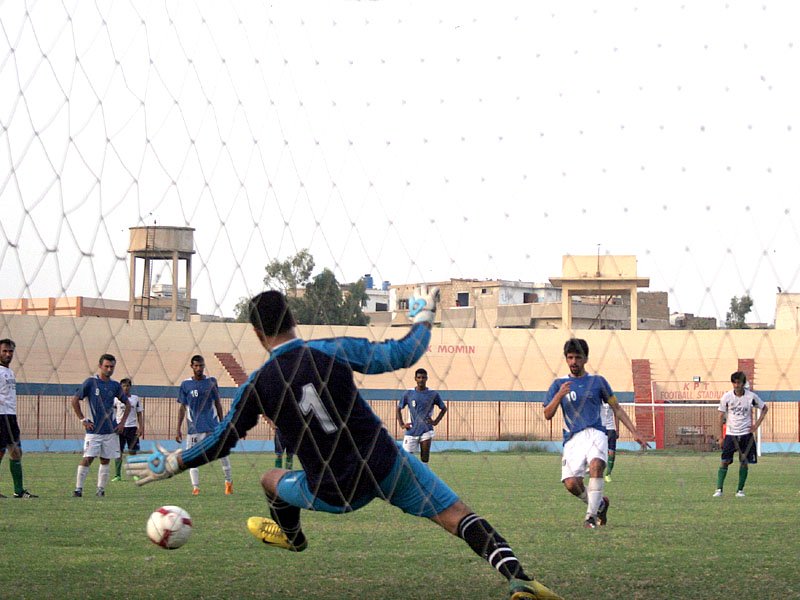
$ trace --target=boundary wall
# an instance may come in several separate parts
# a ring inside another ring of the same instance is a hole
[[[169,440],[169,408],[156,409],[156,405],[173,406],[178,384],[190,375],[189,360],[193,354],[205,355],[208,374],[218,378],[224,396],[231,398],[236,382],[214,355],[229,352],[247,373],[259,367],[267,357],[248,324],[145,321],[91,317],[74,318],[0,314],[0,336],[13,338],[18,345],[12,365],[18,381],[19,412],[28,451],[33,439],[79,440],[83,435],[71,412],[57,408],[58,402],[66,403],[79,383],[94,372],[100,354],[108,352],[118,357],[115,378],[133,377],[134,391],[145,398],[152,435],[164,426]],[[373,376],[355,375],[358,385],[394,435],[394,403],[413,383],[413,369],[421,365],[429,371],[429,387],[438,390],[451,409],[437,430],[436,448],[445,442],[475,444],[558,443],[561,425],[559,421],[543,422],[540,402],[553,379],[566,373],[562,347],[569,334],[562,330],[435,328],[427,354],[411,369]],[[647,361],[650,381],[729,381],[730,373],[749,363],[754,390],[772,407],[763,427],[766,452],[773,442],[783,451],[794,451],[800,435],[797,400],[800,396],[800,347],[794,330],[762,330],[650,331],[590,330],[574,332],[590,342],[589,372],[604,374],[623,403],[641,402],[634,366]],[[299,333],[307,339],[348,334],[377,341],[404,336],[406,327],[346,327],[300,326]],[[49,426],[40,420],[43,403],[56,403],[47,410],[56,415]],[[271,440],[271,430],[265,424],[264,431],[253,431],[249,440]],[[55,425],[61,415],[61,434],[41,431]],[[641,408],[629,407],[639,426]],[[623,430],[622,444],[629,442]]]

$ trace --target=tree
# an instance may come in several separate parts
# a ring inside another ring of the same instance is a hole
[[[307,249],[302,249],[296,254],[283,261],[273,259],[265,268],[266,274],[263,280],[266,289],[278,289],[286,294],[290,307],[294,313],[298,308],[298,288],[305,286],[309,280],[315,265],[314,260]],[[249,322],[249,298],[242,297],[234,308],[235,322]]]
[[[284,261],[273,260],[267,265],[264,283],[268,289],[278,289],[286,293],[289,306],[298,324],[353,325],[367,325],[370,319],[363,313],[362,306],[366,300],[366,285],[363,279],[342,289],[333,272],[326,268],[318,275],[309,281],[315,262],[306,248]],[[241,298],[234,309],[236,322],[249,322],[249,298]],[[300,287],[305,287],[303,295],[297,295]]]
[[[369,321],[361,307],[362,300],[366,297],[365,284],[362,280],[349,286],[343,291],[333,272],[326,268],[309,283],[306,287],[304,296],[300,299],[296,310],[292,307],[295,312],[295,316],[299,323],[308,324],[343,325],[366,325]]]
[[[726,327],[730,329],[747,329],[748,327],[745,322],[745,318],[752,308],[753,302],[748,293],[740,297],[734,296],[731,300],[729,312],[726,313]]]
[[[249,306],[250,298],[246,297],[241,297],[237,303],[234,308],[235,322],[245,323],[249,322]]]
[[[298,288],[306,285],[310,278],[315,265],[314,260],[307,249],[302,249],[298,253],[284,261],[274,259],[265,267],[266,273],[264,283],[267,289],[279,289],[289,296],[296,298]]]
[[[366,283],[362,277],[356,282],[345,286],[345,292],[343,296],[342,315],[348,324],[358,326],[369,324],[369,318],[363,312],[362,307],[366,305],[368,297],[366,293]]]

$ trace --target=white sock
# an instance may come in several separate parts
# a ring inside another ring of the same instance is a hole
[[[82,489],[86,478],[90,470],[88,466],[79,465],[77,469],[76,485],[76,489]]]
[[[232,482],[232,473],[231,464],[229,458],[227,456],[220,459],[225,479],[228,482]]]
[[[110,464],[101,464],[99,468],[98,477],[98,489],[104,489],[108,482],[110,471]]]
[[[190,468],[189,470],[191,483],[193,487],[199,487],[199,469],[197,468]]]
[[[586,489],[585,488],[579,496],[577,496],[579,499],[580,500],[586,504],[587,502],[588,504],[587,493]]]
[[[602,477],[597,478],[590,478],[588,483],[587,490],[588,501],[587,516],[596,516],[600,505],[602,501],[604,486],[604,481]]]

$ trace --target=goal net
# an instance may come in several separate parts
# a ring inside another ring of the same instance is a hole
[[[376,375],[355,374],[363,396],[398,443],[405,436],[395,411],[421,365],[449,410],[435,428],[431,462],[468,501],[476,496],[471,475],[456,469],[458,452],[518,452],[524,476],[558,483],[563,417],[545,420],[542,407],[552,381],[568,374],[562,347],[571,335],[586,339],[591,348],[587,370],[605,377],[635,425],[656,450],[714,451],[720,434],[715,398],[659,398],[692,383],[714,382],[716,393],[730,389],[730,373],[741,370],[770,409],[758,438],[761,452],[800,452],[796,392],[800,387],[799,215],[796,202],[800,92],[796,39],[797,9],[788,3],[703,6],[417,2],[68,2],[0,2],[0,338],[13,338],[19,419],[26,452],[75,452],[74,465],[48,474],[53,489],[71,487],[85,433],[70,400],[105,352],[117,357],[115,379],[130,377],[145,409],[144,451],[158,441],[174,450],[179,385],[192,376],[191,357],[203,355],[207,374],[218,379],[225,414],[244,379],[269,359],[242,313],[243,301],[269,287],[281,287],[305,309],[298,332],[307,340],[350,335],[376,342],[400,338],[410,330],[408,311],[416,287],[438,284],[443,296],[428,349],[415,366]],[[260,421],[238,448],[247,467],[236,477],[255,481],[272,462],[275,430]],[[548,473],[530,466],[534,450],[553,453]],[[621,428],[619,450],[637,449],[631,433]],[[200,472],[222,485],[215,465]]]

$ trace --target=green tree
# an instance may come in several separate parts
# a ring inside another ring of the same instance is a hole
[[[295,312],[298,308],[298,288],[305,286],[309,280],[315,265],[314,260],[307,249],[302,249],[296,254],[283,261],[273,259],[265,268],[266,274],[263,280],[266,289],[278,289],[287,295],[291,309]],[[249,298],[242,297],[234,308],[235,322],[249,322]]]
[[[366,325],[369,321],[361,307],[362,300],[366,298],[365,287],[363,280],[349,286],[343,291],[333,272],[326,268],[307,285],[303,296],[295,313],[298,322],[305,324],[345,325]]]
[[[362,326],[369,324],[369,318],[363,313],[363,308],[366,304],[368,297],[366,291],[366,283],[362,277],[356,282],[345,286],[345,292],[343,296],[342,312],[342,316],[348,325]]]
[[[240,322],[244,323],[249,322],[249,306],[250,298],[246,297],[241,297],[237,303],[234,308],[235,322]]]
[[[279,289],[291,297],[297,297],[297,289],[307,284],[313,271],[315,264],[314,260],[307,249],[302,249],[298,253],[284,261],[274,259],[265,267],[266,273],[264,283],[267,289]]]
[[[279,289],[285,293],[291,310],[299,324],[351,325],[368,325],[369,319],[363,312],[362,306],[367,302],[366,285],[363,279],[342,288],[332,271],[326,268],[309,282],[314,265],[313,257],[305,249],[284,261],[273,260],[267,265],[264,283],[267,288]],[[241,298],[234,309],[236,322],[249,322],[249,298]],[[304,292],[301,296],[297,290],[304,286]]]
[[[753,302],[748,293],[740,297],[734,296],[731,300],[730,309],[726,314],[726,327],[730,329],[747,329],[748,327],[745,322],[745,318],[752,308]]]

